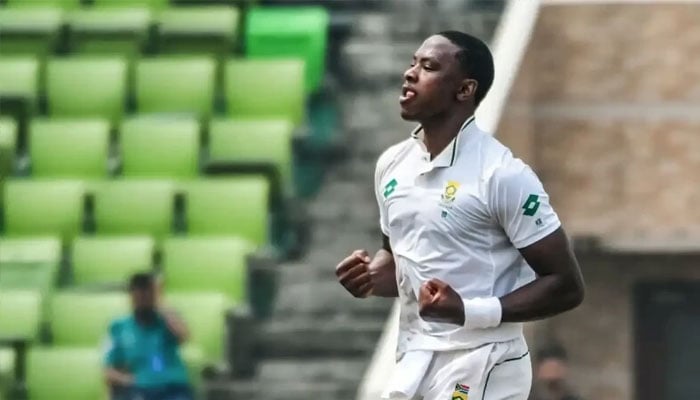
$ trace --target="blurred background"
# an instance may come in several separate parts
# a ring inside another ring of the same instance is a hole
[[[377,249],[380,237],[372,183],[376,158],[386,147],[403,139],[413,126],[398,118],[400,78],[417,46],[431,33],[454,28],[479,36],[492,46],[497,70],[495,86],[477,113],[477,124],[494,134],[538,172],[573,241],[588,286],[587,299],[576,311],[526,327],[536,369],[536,388],[565,384],[573,399],[620,400],[700,400],[700,240],[700,190],[694,182],[700,161],[700,1],[527,0],[0,0],[0,317],[0,399],[106,400],[102,371],[103,345],[110,321],[131,312],[124,284],[133,272],[149,270],[162,276],[165,301],[180,312],[193,334],[181,351],[199,399],[377,399],[393,361],[397,317],[390,300],[354,300],[335,282],[334,265],[354,248]]]

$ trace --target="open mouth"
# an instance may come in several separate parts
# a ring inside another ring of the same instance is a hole
[[[401,104],[407,103],[413,99],[417,96],[417,93],[411,88],[403,85],[402,89],[402,93],[399,99]]]

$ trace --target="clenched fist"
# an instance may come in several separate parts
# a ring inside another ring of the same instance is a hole
[[[437,279],[431,279],[421,285],[419,296],[419,314],[423,320],[434,322],[451,323],[463,326],[465,323],[465,315],[463,302],[459,294],[448,284]]]
[[[355,250],[352,254],[339,263],[336,267],[336,275],[341,285],[354,296],[359,298],[368,297],[372,292],[372,283],[369,271],[369,264],[371,260],[368,253],[364,250]]]

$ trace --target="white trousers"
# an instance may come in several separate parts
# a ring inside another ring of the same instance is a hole
[[[422,366],[399,362],[392,383],[401,382],[402,378],[413,380],[418,379],[414,385],[399,383],[398,386],[409,387],[413,385],[413,389],[403,390],[387,389],[381,398],[395,400],[527,400],[530,392],[532,377],[531,363],[527,346],[523,337],[511,341],[488,344],[474,349],[436,352],[428,355],[414,358],[424,360],[412,363],[426,363]]]

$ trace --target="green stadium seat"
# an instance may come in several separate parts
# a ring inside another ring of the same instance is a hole
[[[155,11],[162,10],[168,8],[170,0],[93,0],[96,7],[117,7],[121,8],[142,7],[147,7]]]
[[[185,293],[173,293],[166,295],[166,304],[178,311],[188,326],[191,336],[190,343],[198,346],[202,351],[207,362],[217,362],[224,359],[225,317],[227,310],[233,305],[228,297],[224,294],[213,292]]]
[[[9,338],[22,338],[33,341],[38,338],[40,322],[41,308],[41,294],[39,291],[25,290],[3,290],[0,302],[0,338],[4,337]]]
[[[82,226],[84,191],[84,185],[79,181],[57,180],[46,181],[40,180],[10,180],[5,183],[4,204],[6,234],[16,236],[59,235],[65,240],[71,240],[80,230]]]
[[[216,119],[211,122],[209,137],[209,158],[213,161],[223,161],[243,164],[252,163],[263,163],[272,165],[279,176],[281,182],[285,188],[292,190],[292,162],[293,154],[292,143],[294,128],[289,120],[279,119]]]
[[[35,108],[39,90],[39,63],[36,58],[28,56],[10,56],[0,58],[0,97],[21,97],[26,99]]]
[[[232,235],[239,236],[257,245],[265,244],[268,239],[269,184],[266,178],[258,176],[243,176],[241,177],[193,181],[185,187],[186,203],[185,216],[189,234],[194,235]]]
[[[200,387],[202,379],[202,372],[207,363],[203,352],[201,348],[194,344],[189,343],[180,348],[180,354],[187,368],[191,384],[196,389]]]
[[[161,238],[170,232],[173,222],[174,197],[175,189],[172,183],[165,181],[139,180],[108,181],[95,189],[95,217],[97,232],[101,234],[123,235],[146,234]]]
[[[107,177],[107,162],[108,158],[110,126],[108,120],[92,118],[93,119],[37,119],[30,122],[29,131],[30,154],[33,177],[45,178],[74,178],[95,179]]]
[[[34,348],[29,351],[27,359],[27,376],[26,383],[29,400],[95,400],[107,398],[107,391],[103,376],[102,355],[98,346],[88,347],[89,348],[55,347]]]
[[[41,7],[27,8],[0,8],[0,43],[0,54],[31,54],[43,59],[47,55],[55,50],[58,43],[59,32],[63,24],[63,12],[60,8],[48,6],[44,7],[42,3],[29,0],[23,0],[26,5],[30,4]],[[15,0],[18,4],[21,2]]]
[[[17,136],[17,126],[14,120],[7,118],[0,118],[0,192],[2,189],[2,182],[12,173],[16,154]],[[0,198],[0,205],[2,204],[2,200]]]
[[[124,176],[131,177],[164,178],[191,178],[196,176],[198,172],[199,144],[199,123],[193,118],[157,118],[141,117],[127,120],[122,124],[121,133],[122,171]]]
[[[14,378],[14,367],[15,359],[14,350],[10,348],[0,348],[0,391],[4,389],[3,383],[7,382],[11,382]],[[4,399],[4,397],[0,397],[0,399]]]
[[[47,236],[41,237],[19,238],[0,237],[0,266],[4,263],[19,262],[49,262],[58,263],[61,259],[61,240],[57,237]]]
[[[130,59],[139,54],[144,48],[148,36],[151,19],[151,13],[148,8],[142,7],[112,9],[108,8],[93,8],[73,11],[69,16],[69,23],[71,38],[71,52],[98,54],[118,54]]]
[[[176,58],[170,57],[159,57],[161,58],[141,59],[136,68],[136,92],[137,108],[140,113],[180,113],[196,115],[201,118],[207,119],[211,116],[214,100],[214,95],[216,64],[212,58],[206,57]]]
[[[75,346],[98,347],[108,336],[108,330],[110,323],[115,319],[130,314],[129,298],[124,292],[90,292],[66,291],[55,293],[51,301],[51,331],[54,344],[60,346]]]
[[[66,10],[70,10],[80,8],[82,0],[6,0],[7,5],[10,7],[48,7],[55,7],[60,8]]]
[[[291,120],[295,125],[301,124],[305,116],[304,65],[302,60],[286,59],[288,60],[232,60],[227,63],[225,73],[225,91],[228,115],[235,117],[270,118],[282,118]]]
[[[92,237],[78,237],[73,241],[72,256],[73,283],[78,285],[91,284],[105,284],[124,283],[133,274],[137,272],[150,269],[153,263],[153,257],[155,245],[153,239],[147,236],[96,236]]]
[[[48,111],[51,116],[80,117],[100,117],[109,118],[112,123],[118,122],[124,111],[127,88],[127,67],[126,62],[123,58],[115,57],[72,57],[49,60],[47,66],[47,95]]]
[[[187,54],[202,54],[215,55],[222,58],[228,55],[232,50],[235,43],[238,29],[239,13],[237,9],[229,6],[182,6],[163,10],[158,16],[159,50],[164,53]]]
[[[235,237],[190,237],[186,238],[171,238],[164,241],[163,248],[163,262],[166,285],[169,290],[181,292],[186,291],[214,291],[226,294],[237,303],[244,303],[246,299],[247,275],[247,256],[255,250],[255,245],[245,240]]]
[[[318,89],[321,85],[325,70],[325,60],[328,30],[330,18],[327,10],[322,7],[255,7],[247,13],[245,38],[247,56],[251,58],[280,57],[298,57],[306,61],[305,86],[307,92],[312,92]]]

